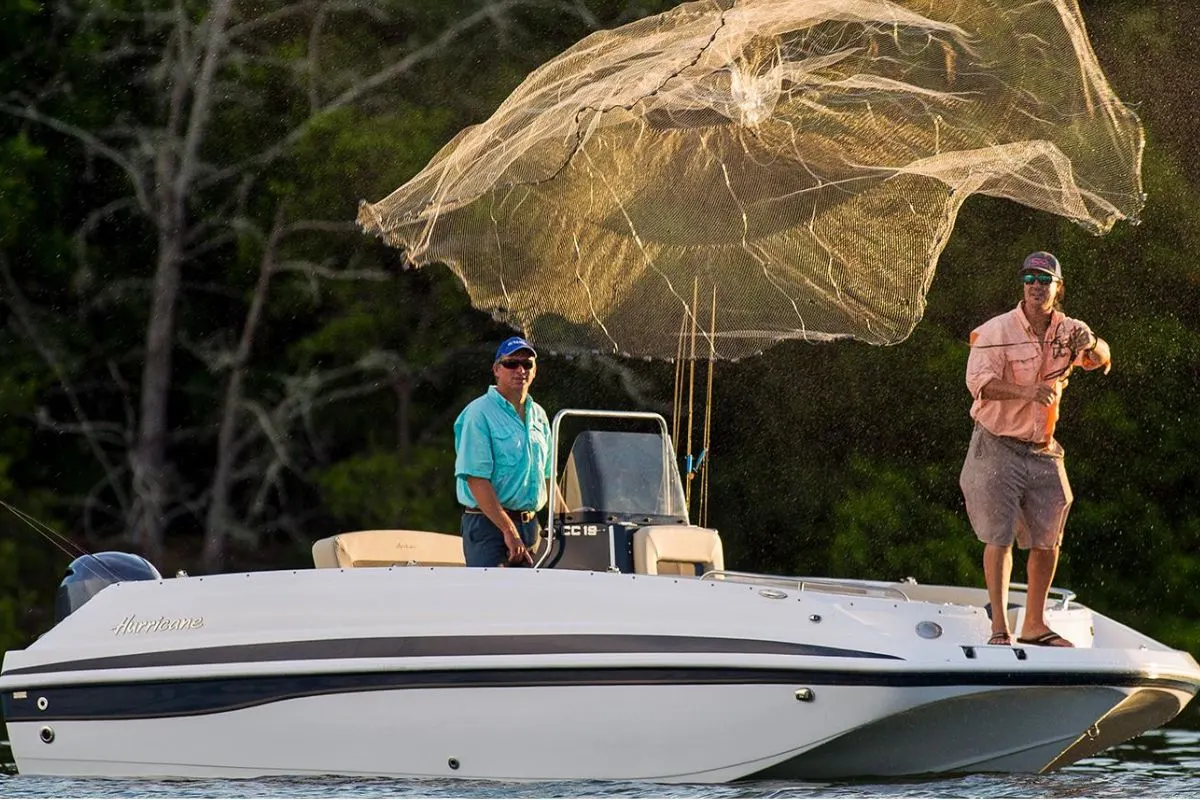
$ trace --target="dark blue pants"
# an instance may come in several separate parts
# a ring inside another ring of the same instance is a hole
[[[508,562],[508,553],[503,534],[483,513],[463,513],[461,524],[461,530],[465,560],[468,567],[488,567],[505,566]],[[535,517],[528,522],[524,523],[515,522],[520,537],[532,554],[540,536],[540,525]]]

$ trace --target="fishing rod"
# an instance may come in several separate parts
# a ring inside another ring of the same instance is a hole
[[[698,279],[694,279],[693,286],[692,306],[689,314],[691,321],[689,368],[687,427],[687,451],[685,501],[690,512],[692,481],[695,475],[692,454],[693,412],[695,368],[695,353],[697,326],[696,313],[698,309]]]
[[[716,313],[716,302],[717,292],[714,284],[712,295],[709,341],[708,369],[702,449],[697,469],[702,469],[699,508],[699,526],[707,527],[709,488],[708,476],[709,472],[712,410],[715,357]]]
[[[65,555],[74,560],[85,557],[90,559],[97,564],[112,580],[117,581],[121,579],[105,562],[64,535],[59,533],[49,526],[42,523],[31,515],[13,506],[6,501],[0,500],[0,505],[44,538]]]
[[[693,457],[694,405],[696,361],[696,338],[700,330],[699,320],[698,279],[694,279],[692,305],[686,306],[681,322],[676,364],[673,409],[672,440],[677,449],[680,445],[680,429],[685,390],[687,395],[686,428],[683,461],[683,473],[686,505],[690,513],[693,479],[700,477],[697,520],[702,528],[706,524],[708,509],[708,465],[710,450],[716,326],[716,286],[713,287],[709,329],[705,334],[709,346],[704,419],[701,434],[701,453]],[[688,328],[689,321],[691,325],[690,334]]]

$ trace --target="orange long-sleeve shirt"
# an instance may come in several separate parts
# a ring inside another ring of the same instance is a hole
[[[1015,309],[990,319],[970,334],[971,349],[966,370],[966,384],[974,400],[970,413],[972,418],[993,434],[1036,443],[1046,443],[1053,437],[1069,365],[1077,365],[1089,370],[1105,365],[1090,351],[1079,352],[1073,360],[1067,343],[1074,332],[1082,327],[1092,337],[1091,329],[1083,322],[1054,311],[1044,337],[1038,338],[1019,304]],[[1054,390],[1054,401],[1049,407],[1031,400],[993,400],[981,398],[981,391],[993,378],[1024,386],[1044,383]]]

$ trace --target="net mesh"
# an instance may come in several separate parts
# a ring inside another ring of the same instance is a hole
[[[1139,212],[1143,202],[1140,168],[1143,134],[1138,118],[1112,92],[1091,49],[1076,0],[703,0],[587,38],[532,73],[485,123],[463,130],[412,180],[379,202],[360,205],[361,227],[404,249],[411,264],[445,263],[463,280],[474,306],[492,312],[544,346],[674,358],[691,314],[707,339],[712,286],[717,296],[712,342],[717,357],[741,358],[782,339],[858,338],[877,345],[902,341],[919,321],[937,260],[963,201],[973,193],[998,196],[1072,219],[1098,234]]]

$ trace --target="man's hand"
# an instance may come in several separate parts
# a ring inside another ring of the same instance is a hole
[[[1039,383],[1031,386],[1025,387],[1027,390],[1027,399],[1031,400],[1041,405],[1048,407],[1052,405],[1055,399],[1055,391],[1048,385]]]
[[[527,548],[522,541],[515,527],[510,524],[503,532],[508,555],[507,565],[512,565],[525,564],[532,566],[532,557]]]
[[[467,481],[472,494],[475,498],[479,508],[503,535],[507,552],[507,559],[504,565],[533,565],[532,557],[522,541],[514,522],[504,511],[489,479],[468,476]]]
[[[1075,327],[1068,340],[1068,347],[1075,353],[1081,353],[1091,349],[1096,346],[1098,339],[1089,331],[1082,327]]]

